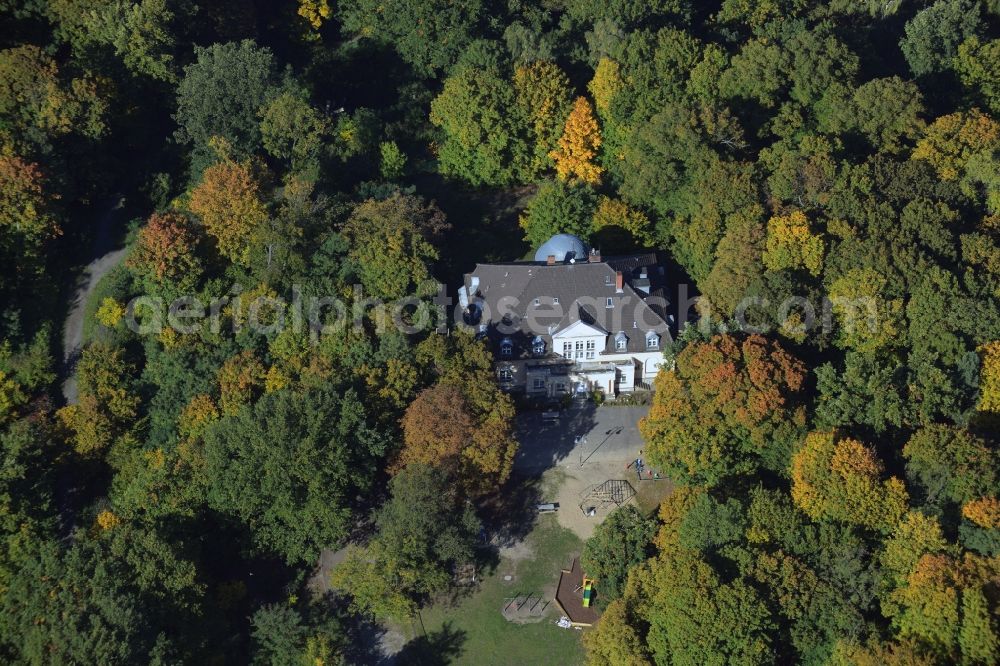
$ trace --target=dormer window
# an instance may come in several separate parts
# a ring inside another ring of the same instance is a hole
[[[532,345],[532,351],[533,355],[537,356],[541,356],[545,354],[545,342],[540,336],[536,336],[533,340]]]
[[[614,302],[612,297],[608,297],[606,300],[606,308],[613,308],[614,306]]]
[[[617,351],[625,351],[628,343],[628,339],[623,332],[619,332],[615,339],[615,347]]]
[[[500,381],[508,382],[513,381],[513,367],[509,365],[503,365],[498,368],[498,377]]]
[[[504,338],[501,342],[500,348],[501,356],[506,357],[512,356],[513,350],[513,344],[510,338]]]
[[[654,350],[659,348],[659,337],[656,333],[651,333],[647,336],[646,341],[647,349]]]

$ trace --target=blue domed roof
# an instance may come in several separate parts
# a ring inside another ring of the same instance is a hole
[[[574,235],[568,234],[556,234],[540,246],[535,253],[535,261],[546,262],[549,255],[554,255],[555,261],[562,262],[571,259],[575,259],[579,261],[586,260],[588,253],[587,247],[581,239]]]

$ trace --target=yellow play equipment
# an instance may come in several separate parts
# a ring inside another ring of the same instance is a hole
[[[594,579],[584,576],[582,581],[583,595],[583,599],[582,603],[583,607],[590,607],[592,596],[592,588],[594,581]]]

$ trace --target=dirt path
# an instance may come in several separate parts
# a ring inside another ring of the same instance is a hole
[[[74,370],[82,345],[85,310],[87,300],[101,279],[119,264],[126,252],[126,248],[112,249],[112,231],[115,220],[124,203],[122,197],[117,197],[103,208],[97,220],[97,231],[94,244],[94,258],[87,266],[77,280],[77,287],[64,325],[63,338],[63,395],[67,404],[75,404],[78,397]]]

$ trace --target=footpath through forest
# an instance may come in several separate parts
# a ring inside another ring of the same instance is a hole
[[[67,404],[76,404],[78,396],[75,374],[75,368],[82,346],[85,314],[87,301],[103,277],[116,267],[124,257],[127,248],[114,248],[114,239],[113,228],[117,216],[123,208],[124,198],[116,196],[106,204],[100,208],[96,222],[96,231],[94,241],[93,258],[78,277],[76,286],[64,325],[63,336],[62,392]]]

